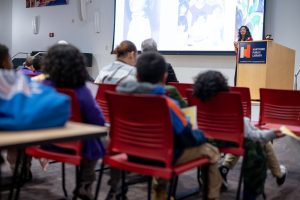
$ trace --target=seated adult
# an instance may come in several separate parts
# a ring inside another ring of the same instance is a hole
[[[113,53],[116,54],[116,61],[102,68],[100,72],[95,81],[95,83],[102,83],[117,84],[124,81],[131,80],[135,80],[136,72],[136,70],[134,66],[136,62],[137,54],[137,49],[134,43],[130,41],[126,40],[124,41],[123,41],[114,49]]]
[[[154,39],[150,38],[145,40],[144,40],[141,45],[141,49],[142,53],[151,51],[156,52],[158,51],[157,46],[157,44]],[[167,69],[168,75],[166,81],[166,83],[173,82],[178,82],[175,72],[171,64],[169,63],[167,63]]]
[[[169,85],[165,85],[165,89],[167,90],[168,96],[169,96],[178,102],[178,103],[180,107],[187,107],[187,103],[182,97],[176,88],[176,87]],[[147,39],[142,42],[141,47],[142,53],[149,52],[158,52],[157,47],[157,43],[151,38],[149,39]],[[167,65],[167,76],[166,83],[171,82],[178,82],[176,75],[170,63],[166,63]]]

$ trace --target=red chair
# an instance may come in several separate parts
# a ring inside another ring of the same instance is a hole
[[[222,92],[210,100],[206,102],[201,101],[201,100],[193,95],[193,91],[188,89],[187,92],[188,99],[188,103],[191,107],[192,105],[197,106],[197,116],[198,128],[202,130],[207,138],[223,141],[234,142],[238,147],[223,147],[219,148],[220,152],[224,153],[228,153],[236,155],[243,156],[244,154],[244,133],[243,112],[241,100],[241,96],[238,93]],[[241,173],[237,195],[239,199],[241,183],[243,174],[241,169]]]
[[[232,87],[231,86],[230,91],[239,93],[241,97],[242,104],[244,116],[249,118],[250,120],[251,118],[251,99],[250,92],[249,88],[245,87]]]
[[[34,77],[38,75],[39,74],[28,74],[27,76],[31,78],[32,77]]]
[[[103,112],[105,119],[107,123],[110,123],[109,112],[108,105],[107,107],[107,102],[105,96],[105,91],[115,91],[117,85],[113,84],[108,84],[100,83],[99,86],[96,96],[96,101],[101,108]]]
[[[173,131],[169,109],[166,100],[163,96],[151,95],[139,95],[121,94],[109,91],[106,95],[109,107],[111,120],[111,140],[109,145],[107,154],[104,158],[104,163],[111,166],[119,169],[123,171],[122,180],[122,187],[124,195],[124,183],[125,175],[124,171],[128,171],[153,177],[158,177],[171,180],[169,195],[169,199],[171,194],[175,192],[177,177],[184,172],[198,167],[207,165],[209,162],[207,158],[196,159],[196,160],[176,166],[172,165],[173,157]],[[161,163],[158,165],[132,161],[131,157]],[[149,178],[148,193],[148,199],[150,199],[151,194],[151,178]]]
[[[169,82],[168,85],[170,85],[176,87],[179,92],[184,99],[186,100],[187,98],[186,93],[186,89],[191,89],[193,88],[193,84],[187,83],[170,82]]]
[[[61,162],[65,162],[76,165],[80,165],[82,159],[81,154],[82,146],[81,141],[74,141],[76,142],[56,143],[55,142],[55,146],[68,149],[75,152],[74,153],[71,158],[69,154],[62,154],[62,155],[52,152],[43,150],[39,148],[33,147],[28,148],[26,149],[26,153],[31,156],[36,157],[36,156],[45,158],[58,161]],[[63,93],[69,96],[71,100],[71,112],[70,121],[78,122],[82,121],[81,117],[80,106],[75,93],[74,90],[70,89],[62,88],[57,88],[57,92]],[[52,159],[53,155],[55,159]]]
[[[285,125],[292,131],[299,135],[300,135],[300,91],[288,90],[270,89],[266,89],[260,88],[260,114],[259,121],[258,125],[263,128],[279,129],[281,125]]]
[[[76,188],[79,184],[79,166],[81,165],[82,157],[82,142],[80,141],[73,141],[75,142],[57,143],[52,144],[57,147],[62,148],[71,152],[72,152],[72,154],[56,152],[48,150],[43,149],[39,147],[32,147],[26,148],[25,152],[29,156],[37,158],[44,158],[62,163],[62,186],[65,197],[67,197],[67,193],[65,185],[65,163],[71,164],[76,166]],[[63,93],[69,96],[71,100],[71,113],[70,120],[73,121],[77,122],[81,122],[81,117],[80,106],[78,101],[74,90],[70,89],[61,88],[57,88],[57,92]],[[16,198],[18,198],[19,192],[18,190],[17,193]]]

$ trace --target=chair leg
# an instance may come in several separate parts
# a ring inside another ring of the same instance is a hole
[[[79,193],[80,179],[79,181],[80,177],[80,170],[78,166],[75,167],[76,173],[76,180],[75,193],[72,199],[72,200],[76,200],[77,199],[78,191]]]
[[[98,179],[96,189],[95,196],[94,200],[97,200],[99,193],[99,192],[101,185],[102,178],[104,169],[105,165],[104,167],[104,162],[102,161],[100,170]]]
[[[242,184],[244,173],[244,166],[246,162],[246,158],[247,159],[245,155],[244,156],[242,163],[240,175],[239,180],[238,187],[237,191],[236,200],[239,200],[240,198],[240,196]]]
[[[148,177],[148,195],[147,193],[148,197],[147,195],[148,199],[149,200],[151,200],[152,184],[152,177],[150,177],[152,176]]]
[[[21,182],[17,183],[17,187],[16,194],[14,199],[17,200],[19,199],[20,190],[22,185],[22,182],[25,181],[26,177],[26,170],[27,160],[28,156],[25,153],[19,152],[21,154],[20,157],[23,156],[23,161],[22,166],[21,173],[19,177],[20,178],[19,181]]]
[[[199,186],[199,190],[200,192],[203,187],[203,184],[201,178],[201,169],[199,166],[197,169],[197,181]]]
[[[125,200],[125,172],[126,171],[122,170],[121,175],[122,179],[121,186],[121,193],[122,191],[121,198],[123,200]]]
[[[202,188],[203,193],[203,198],[201,199],[205,200],[209,199],[208,198],[209,180],[210,182],[208,174],[209,172],[209,166],[207,165],[208,166],[204,166],[201,168],[203,176],[202,175],[203,181],[203,185],[202,183],[203,189]]]
[[[170,182],[168,194],[167,200],[171,200],[171,197],[172,195],[175,182],[176,176],[177,175],[173,174]]]
[[[179,176],[175,176],[174,184],[173,185],[172,195],[176,200],[175,196],[176,198],[176,194],[178,182]]]
[[[68,196],[66,188],[65,179],[65,163],[61,163],[62,169],[62,187],[64,194],[64,195],[67,199]]]
[[[17,157],[15,165],[15,169],[14,170],[12,182],[9,195],[8,200],[12,200],[13,198],[14,188],[17,182],[17,180],[18,176],[22,176],[19,174],[18,173],[19,166],[21,162],[21,152],[19,149],[17,152]]]

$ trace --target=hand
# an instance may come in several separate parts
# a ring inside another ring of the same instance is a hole
[[[274,133],[276,137],[276,138],[280,138],[284,136],[286,136],[279,130],[275,130]]]
[[[237,50],[238,46],[238,42],[234,42],[234,46]]]

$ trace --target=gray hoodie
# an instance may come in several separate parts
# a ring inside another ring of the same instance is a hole
[[[96,79],[95,82],[96,83],[103,83],[116,84],[130,80],[136,80],[136,69],[135,67],[119,61],[116,61],[111,64],[107,66],[103,67]]]
[[[146,94],[164,94],[165,91],[163,86],[158,84],[153,84],[145,82],[127,81],[128,82],[124,82],[118,85],[116,89],[118,92],[125,93]],[[157,91],[158,90],[160,91]]]
[[[276,136],[273,130],[261,130],[256,127],[253,125],[251,123],[250,119],[246,117],[244,117],[244,132],[245,138],[248,138],[254,141],[258,141],[264,143],[266,143],[274,139]]]

